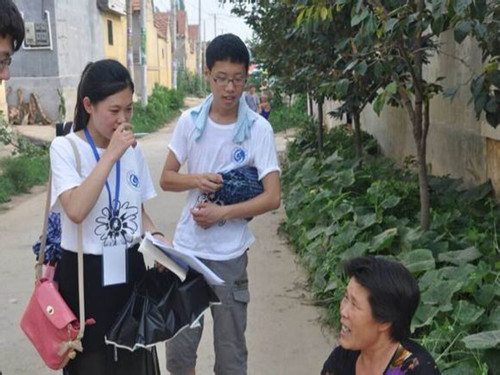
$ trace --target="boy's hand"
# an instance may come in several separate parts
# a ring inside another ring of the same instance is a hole
[[[211,193],[215,192],[220,189],[223,185],[223,180],[221,175],[216,173],[204,173],[196,175],[196,184],[199,190],[200,190],[204,193]]]
[[[194,208],[191,211],[193,218],[197,225],[201,226],[202,228],[207,229],[222,220],[223,220],[224,212],[224,206],[220,206],[216,204],[207,202],[204,202],[199,204]]]

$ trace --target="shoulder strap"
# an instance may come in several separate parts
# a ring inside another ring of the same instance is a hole
[[[85,315],[84,294],[83,265],[84,261],[83,256],[83,249],[82,226],[81,222],[77,227],[78,251],[78,275],[79,297],[79,306],[80,328],[77,338],[80,339],[83,337],[85,328]],[[64,137],[69,141],[74,153],[76,164],[76,168],[79,175],[81,176],[81,160],[79,152],[77,147],[74,141],[68,136]]]
[[[51,171],[49,171],[48,188],[46,199],[42,232],[40,248],[37,262],[35,266],[35,277],[37,281],[42,277],[43,269],[43,264],[45,256],[45,250],[47,238],[48,216],[49,216],[51,196],[51,186],[52,176]]]

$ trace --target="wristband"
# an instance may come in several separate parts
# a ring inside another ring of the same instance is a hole
[[[151,235],[153,236],[157,235],[161,235],[161,236],[165,237],[163,233],[158,231],[154,231],[156,232],[152,232]]]

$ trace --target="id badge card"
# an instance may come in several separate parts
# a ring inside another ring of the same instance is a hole
[[[108,286],[113,285],[122,284],[127,282],[127,254],[126,245],[118,245],[114,246],[103,246],[103,254],[102,258],[103,262],[103,286]]]

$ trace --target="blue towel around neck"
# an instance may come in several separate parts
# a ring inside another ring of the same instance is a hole
[[[240,97],[238,111],[237,121],[234,133],[233,140],[235,143],[240,144],[250,137],[250,130],[254,123],[259,117],[257,113],[251,110],[243,97]],[[191,110],[191,117],[195,125],[195,131],[194,133],[195,141],[200,141],[206,126],[207,120],[213,100],[213,96],[211,93],[201,105]]]

